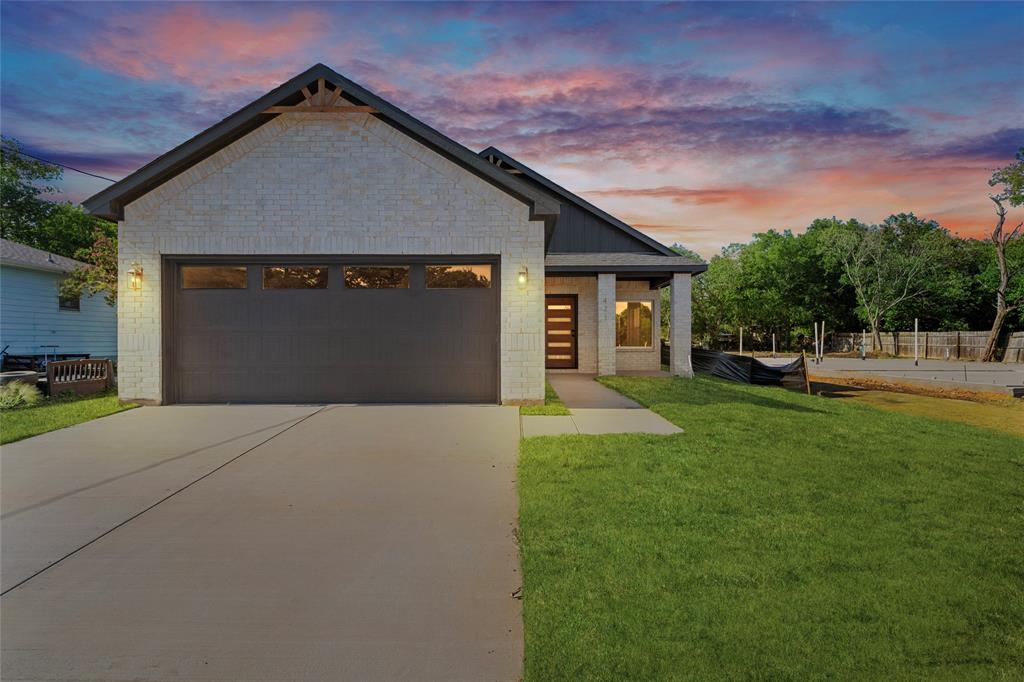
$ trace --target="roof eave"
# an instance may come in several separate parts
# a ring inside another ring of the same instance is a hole
[[[15,261],[0,259],[0,266],[6,267],[10,267],[57,274],[65,274],[74,270],[75,268],[61,266],[57,265],[45,266],[40,264],[19,262]],[[82,265],[87,265],[83,263]]]
[[[701,274],[707,270],[707,264],[701,263],[691,264],[671,264],[629,265],[545,265],[545,273],[558,273],[593,274],[607,273],[649,276],[654,275],[665,275],[670,276],[675,273]]]

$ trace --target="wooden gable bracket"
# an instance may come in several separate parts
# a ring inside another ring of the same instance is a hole
[[[336,88],[332,91],[327,90],[325,78],[319,78],[317,82],[318,88],[316,93],[311,93],[306,85],[302,87],[302,92],[305,98],[303,102],[290,106],[273,106],[266,109],[263,113],[268,114],[295,113],[380,113],[374,107],[359,105],[336,105],[342,94],[342,87],[332,84]]]

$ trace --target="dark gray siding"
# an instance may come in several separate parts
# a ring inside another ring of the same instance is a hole
[[[633,252],[658,254],[658,251],[596,216],[570,203],[563,202],[560,207],[560,213],[556,222],[554,232],[548,249],[550,253],[610,252],[617,253]]]

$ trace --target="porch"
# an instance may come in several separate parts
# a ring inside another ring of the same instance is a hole
[[[546,259],[545,289],[545,367],[548,374],[565,372],[604,375],[632,372],[657,372],[662,370],[661,348],[663,333],[662,325],[663,289],[667,289],[668,319],[665,326],[670,347],[668,371],[677,376],[693,376],[690,357],[691,333],[691,275],[703,268],[686,258],[647,254],[549,254]]]

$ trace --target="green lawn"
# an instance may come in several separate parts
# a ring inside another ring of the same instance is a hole
[[[544,405],[540,405],[520,406],[520,415],[543,416],[565,416],[570,414],[568,409],[548,382],[545,382],[545,401]]]
[[[787,680],[1023,679],[1024,660],[1024,438],[987,429],[877,409],[867,405],[709,379],[609,377],[600,381],[647,405],[686,430],[675,436],[568,436],[523,440],[519,475],[527,681],[712,679]]]
[[[0,415],[0,444],[4,444],[87,421],[135,407],[131,404],[121,404],[115,393],[80,398],[45,399],[34,406],[2,411]]]

